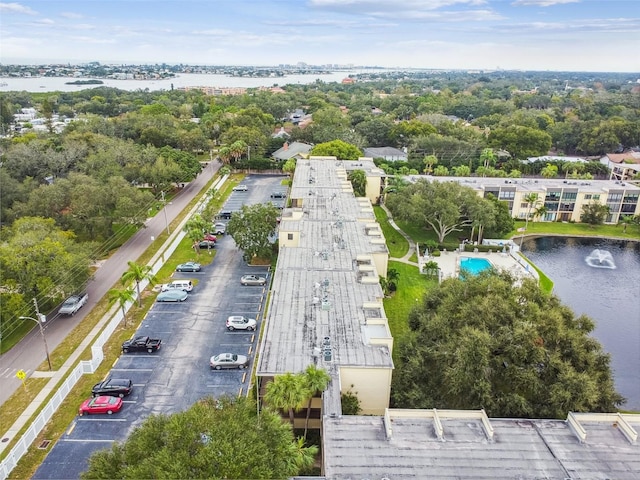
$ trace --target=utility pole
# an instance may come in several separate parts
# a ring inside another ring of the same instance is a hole
[[[161,191],[161,198],[163,205],[163,207],[165,222],[167,233],[169,235],[170,235],[170,231],[168,221],[166,209],[166,205],[165,192],[163,191]]]
[[[44,343],[45,351],[50,372],[52,369],[48,347],[45,335],[43,325],[46,321],[46,316],[40,313],[36,298],[33,298],[33,302],[35,307],[36,313],[36,318],[24,316],[18,317],[21,319],[28,319],[34,321],[38,324],[41,335]]]

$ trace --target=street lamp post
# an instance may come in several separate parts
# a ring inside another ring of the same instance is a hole
[[[167,234],[170,235],[170,231],[168,221],[166,207],[167,207],[167,203],[165,199],[165,194],[163,190],[161,193],[163,205],[163,209],[165,221],[166,231],[167,229]]]
[[[37,323],[39,327],[42,338],[44,343],[46,356],[50,372],[52,369],[52,367],[45,335],[44,332],[43,323],[46,322],[46,316],[43,314],[37,314],[38,319],[26,316],[20,316],[19,319],[28,319],[33,321]]]

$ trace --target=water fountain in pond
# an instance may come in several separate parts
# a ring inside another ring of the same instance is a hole
[[[616,268],[613,258],[610,252],[606,250],[594,249],[585,259],[586,263],[590,266],[595,268],[599,268],[614,269]]]

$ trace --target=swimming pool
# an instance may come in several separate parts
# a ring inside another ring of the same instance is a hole
[[[481,272],[488,269],[492,268],[493,265],[488,260],[481,258],[462,257],[460,261],[460,269],[465,270],[473,275],[477,275]]]

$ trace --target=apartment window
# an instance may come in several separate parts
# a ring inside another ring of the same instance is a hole
[[[288,240],[293,240],[293,233],[288,233],[287,236]]]

